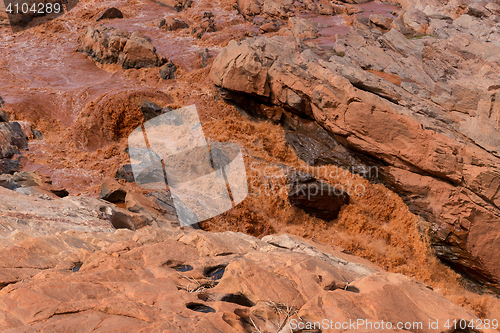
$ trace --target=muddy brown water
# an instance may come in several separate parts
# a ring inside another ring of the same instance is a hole
[[[112,175],[120,163],[128,163],[123,151],[126,147],[126,137],[112,146],[100,131],[83,136],[79,131],[96,131],[93,124],[100,122],[92,117],[102,117],[89,111],[96,102],[101,106],[116,93],[131,91],[153,91],[172,96],[172,104],[179,106],[195,103],[202,107],[206,102],[207,96],[214,94],[207,71],[202,72],[199,51],[208,47],[210,56],[208,66],[229,40],[245,38],[245,34],[258,31],[257,27],[242,19],[232,7],[232,2],[223,0],[215,2],[207,0],[195,1],[192,9],[180,13],[148,0],[128,1],[120,0],[104,4],[93,0],[79,2],[69,13],[51,21],[38,17],[30,29],[14,33],[4,26],[0,28],[0,92],[13,119],[29,121],[43,134],[43,139],[30,141],[23,169],[29,171],[38,170],[52,178],[54,185],[65,187],[70,193],[97,196],[103,175]],[[160,79],[156,69],[129,70],[124,71],[117,65],[102,65],[96,63],[86,55],[76,52],[78,36],[90,25],[94,26],[100,24],[130,31],[138,30],[150,38],[158,51],[178,66],[179,79],[167,81]],[[320,31],[320,38],[313,41],[324,48],[332,48],[336,34],[346,34],[349,30],[345,16],[308,16],[311,20],[328,26]],[[218,32],[204,35],[200,40],[191,34],[191,29],[202,21],[202,16],[205,11],[211,11],[215,16]],[[173,32],[158,29],[158,22],[165,16],[174,16],[186,21],[191,28]],[[95,23],[95,19],[108,6],[117,6],[124,14],[124,19],[106,20]],[[388,13],[396,7],[373,3],[359,5],[368,13]],[[214,110],[201,108],[202,116],[210,118]],[[112,127],[104,116],[102,126]],[[132,129],[125,128],[121,133]]]
[[[378,1],[374,1],[356,5],[360,8],[364,10],[361,14],[362,16],[367,17],[374,14],[380,14],[385,16],[388,17],[394,18],[393,12],[399,10],[400,8],[396,6],[392,5],[385,4]]]
[[[218,52],[232,39],[241,40],[250,31],[257,32],[256,26],[244,21],[233,8],[234,0],[194,0],[194,7],[186,12],[178,13],[147,0],[117,0],[104,3],[96,0],[85,0],[79,2],[70,12],[44,24],[44,18],[37,19],[36,26],[14,34],[7,27],[0,27],[0,94],[12,119],[30,121],[43,135],[43,140],[30,140],[29,151],[25,152],[24,170],[38,170],[52,177],[54,185],[64,187],[72,194],[98,196],[103,176],[112,176],[120,165],[129,162],[125,153],[127,132],[132,130],[133,122],[116,127],[120,120],[115,118],[116,113],[136,112],[123,97],[133,92],[158,100],[159,105],[175,107],[196,104],[208,137],[238,141],[247,152],[269,161],[286,163],[294,168],[298,166],[283,139],[282,129],[270,124],[247,122],[231,107],[214,97],[216,92],[208,76],[208,68],[202,69],[197,51],[206,48],[210,51],[209,67]],[[469,303],[459,288],[455,291],[451,272],[446,267],[434,266],[427,255],[427,246],[420,238],[418,230],[407,232],[408,225],[415,226],[414,218],[400,198],[383,187],[362,183],[367,186],[368,194],[355,200],[339,214],[338,229],[335,224],[325,224],[287,206],[285,200],[281,201],[274,197],[256,198],[213,220],[205,229],[213,231],[241,231],[258,237],[275,232],[293,234],[340,246],[391,271],[407,274],[440,289],[450,290],[451,296]],[[138,30],[150,37],[156,48],[179,67],[179,78],[167,82],[159,78],[158,69],[124,70],[117,65],[98,65],[86,55],[76,52],[78,37],[86,27],[101,24],[131,31]],[[168,33],[157,28],[160,18],[170,15],[182,18],[192,26],[200,23],[204,11],[213,11],[220,31],[206,35],[199,39],[192,36],[189,30]],[[332,47],[336,34],[347,34],[350,28],[342,17],[317,16],[311,19],[328,25],[315,42],[324,47]],[[389,16],[396,7],[375,2],[357,5],[366,10],[361,15],[381,14]],[[96,17],[108,6],[118,7],[124,14],[124,19],[95,22]],[[374,73],[396,84],[401,84],[401,78]],[[212,311],[193,303],[191,309],[198,311]],[[94,128],[95,123],[105,130],[99,131]],[[346,176],[347,181],[362,182]],[[86,142],[84,133],[93,137]],[[117,139],[112,134],[124,135]],[[482,298],[477,303],[486,304]]]

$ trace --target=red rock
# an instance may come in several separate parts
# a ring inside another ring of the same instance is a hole
[[[216,85],[231,91],[233,96],[239,93],[242,101],[253,100],[255,104],[265,103],[288,109],[301,116],[312,118],[342,142],[345,147],[367,154],[399,170],[409,172],[408,176],[395,179],[391,177],[387,179],[407,201],[413,212],[424,215],[436,229],[444,225],[453,225],[453,238],[446,240],[435,238],[433,243],[441,257],[497,289],[500,279],[497,258],[486,254],[493,246],[500,247],[496,235],[500,227],[497,192],[499,186],[497,157],[460,138],[465,134],[492,152],[498,129],[487,130],[492,135],[482,136],[478,132],[470,131],[468,125],[477,124],[476,112],[484,112],[493,105],[480,97],[488,95],[486,85],[474,92],[454,83],[462,78],[460,70],[468,73],[476,61],[486,61],[492,66],[497,66],[481,57],[490,44],[477,42],[477,55],[465,59],[459,45],[440,39],[429,39],[418,52],[418,42],[409,41],[398,32],[392,31],[379,39],[383,47],[374,46],[369,38],[353,31],[345,40],[338,38],[337,43],[344,43],[345,54],[325,61],[311,49],[291,38],[275,37],[269,39],[264,37],[231,44],[218,55],[211,71],[211,77]],[[416,86],[404,81],[398,86],[370,72],[363,70],[361,66],[384,70],[389,62],[402,76],[412,72],[407,78],[420,83]],[[423,170],[435,180],[420,189],[410,176],[420,177],[418,170]],[[411,70],[391,58],[392,51],[411,59],[415,65]],[[468,121],[460,129],[450,114],[450,110],[460,110]],[[439,208],[427,199],[431,192],[444,195]],[[454,74],[457,81],[450,80],[451,87],[441,88],[445,72]],[[294,109],[296,102],[288,96],[297,96],[309,103],[299,110]],[[257,71],[262,75],[247,75],[249,68]],[[241,107],[251,109],[257,106],[245,102]],[[251,59],[252,67],[239,59]],[[431,96],[426,89],[435,90],[435,95]],[[421,117],[416,115],[417,108],[423,112]],[[458,210],[464,215],[463,219],[456,214]],[[481,167],[472,161],[481,160]],[[475,244],[474,250],[465,244]],[[444,96],[438,98],[439,88]],[[442,106],[437,109],[433,103],[438,103]],[[484,252],[478,249],[483,244]],[[442,122],[455,125],[449,127]]]
[[[96,21],[99,21],[104,19],[108,19],[123,18],[123,13],[118,9],[114,7],[109,7],[111,8],[107,8],[99,17]]]
[[[246,16],[254,16],[260,14],[261,12],[262,1],[258,0],[238,0],[237,3],[239,10],[239,12]]]
[[[189,25],[183,21],[172,17],[166,17],[160,24],[160,28],[162,28],[169,31],[173,31],[181,29],[184,29],[189,27]]]
[[[157,67],[162,65],[166,60],[163,56],[159,55],[149,39],[139,32],[135,31],[131,34],[125,31],[118,29],[103,27],[96,28],[88,27],[84,34],[79,39],[79,46],[78,51],[87,54],[100,63],[120,63],[126,69],[130,68]]]
[[[125,198],[127,194],[126,190],[114,179],[110,177],[106,177],[103,181],[101,187],[101,192],[98,198],[114,203],[125,202]]]
[[[53,262],[38,274],[21,282],[0,286],[0,329],[4,332],[37,331],[86,331],[90,328],[108,332],[114,331],[181,332],[218,332],[223,331],[246,332],[253,327],[251,323],[274,332],[283,321],[282,311],[291,310],[290,325],[299,319],[295,312],[306,321],[327,318],[334,320],[365,319],[390,322],[439,320],[444,321],[450,318],[478,319],[420,283],[401,275],[388,273],[368,262],[317,243],[313,244],[287,235],[266,237],[262,240],[236,233],[215,234],[191,230],[147,228],[135,232],[119,231],[112,233],[66,233],[45,237],[36,237],[0,251],[0,256],[25,250],[37,243],[38,252]],[[71,261],[82,247],[89,248],[79,272],[53,267],[55,263],[65,256]],[[207,276],[213,267],[225,267],[216,284]],[[1,262],[8,265],[31,265],[43,258],[36,255],[28,261]],[[214,311],[210,313],[196,312],[202,305]],[[183,265],[190,265],[192,270],[175,271]],[[224,256],[217,255],[219,247],[226,248]],[[24,270],[28,276],[34,273]]]
[[[261,25],[259,29],[260,29],[261,32],[266,33],[272,32],[276,32],[279,30],[279,26],[272,22],[268,22],[268,23]]]
[[[288,176],[289,187],[288,194],[288,198],[291,204],[302,209],[309,214],[328,221],[333,220],[338,217],[341,208],[345,205],[349,204],[349,196],[342,187],[331,186],[318,180],[313,176],[309,174],[299,172],[291,171]]]

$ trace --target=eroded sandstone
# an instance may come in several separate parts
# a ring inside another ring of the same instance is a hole
[[[497,195],[500,184],[499,156],[496,141],[500,133],[496,119],[498,111],[495,82],[499,82],[498,53],[500,39],[488,40],[497,37],[484,37],[477,29],[470,34],[464,33],[473,26],[464,24],[466,13],[451,24],[441,20],[448,27],[439,29],[448,34],[447,38],[425,37],[421,39],[408,39],[395,29],[381,36],[371,33],[352,30],[345,38],[338,37],[332,53],[320,50],[293,38],[276,36],[271,38],[261,37],[230,43],[218,56],[211,71],[211,77],[216,85],[231,92],[231,96],[238,94],[255,102],[239,105],[252,113],[255,105],[264,104],[276,105],[303,118],[313,119],[335,137],[346,148],[368,155],[391,167],[381,169],[387,173],[386,182],[402,195],[416,214],[424,215],[433,225],[433,241],[439,256],[493,286],[498,286],[500,275],[497,252],[492,253],[492,248],[500,248],[500,213]],[[405,23],[416,32],[426,32],[428,21],[418,12],[409,15]],[[430,199],[438,193],[442,200]],[[388,79],[392,75],[399,80]]]

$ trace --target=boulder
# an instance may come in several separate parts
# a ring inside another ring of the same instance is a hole
[[[276,23],[272,22],[269,22],[264,24],[259,27],[259,30],[263,33],[277,32],[280,28]]]
[[[135,180],[131,164],[125,164],[118,168],[115,174],[115,179],[118,180],[124,180],[127,182],[135,182]]]
[[[109,19],[122,18],[124,17],[122,12],[118,9],[114,7],[109,7],[111,8],[108,8],[98,17],[96,21],[99,21],[105,19]]]
[[[492,246],[500,247],[499,239],[488,235],[497,235],[500,231],[500,198],[497,193],[500,187],[499,150],[500,126],[495,120],[498,114],[497,84],[500,80],[500,68],[497,61],[498,47],[473,36],[445,40],[432,37],[409,39],[395,29],[379,37],[368,32],[351,31],[346,37],[337,38],[335,49],[344,50],[341,54],[330,53],[330,57],[294,38],[281,36],[252,38],[241,42],[230,42],[215,59],[210,75],[223,96],[254,115],[258,110],[277,110],[258,114],[278,123],[282,123],[283,115],[289,112],[309,121],[315,121],[347,149],[376,160],[367,164],[377,168],[386,185],[401,195],[414,213],[424,217],[431,225],[431,240],[440,258],[493,288],[500,287],[499,258],[490,255]],[[323,149],[323,139],[291,133],[285,133],[303,160],[314,161],[314,151]],[[349,154],[337,154],[336,158],[343,159],[344,165],[354,163]],[[430,198],[439,192],[439,210]],[[483,75],[482,66],[495,69]],[[332,158],[328,163],[343,164]],[[425,186],[419,186],[417,179],[421,179]]]
[[[240,13],[244,15],[245,16],[253,16],[258,15],[261,13],[262,1],[260,0],[238,0],[237,3],[238,8]]]
[[[318,10],[319,14],[324,15],[334,15],[335,13],[335,8],[331,3],[330,1],[322,1],[318,3]]]
[[[160,193],[165,191],[156,192],[148,196],[136,191],[129,191],[125,198],[125,205],[127,210],[143,217],[145,220],[144,224],[137,225],[138,228],[153,224],[161,227],[168,226],[179,226],[179,222],[173,201],[169,193]]]
[[[294,150],[300,159],[306,162],[308,166],[336,165],[340,168],[343,168],[354,174],[360,175],[365,178],[374,181],[383,179],[382,169],[376,160],[370,158],[357,153],[346,148],[330,133],[322,127],[315,121],[304,119],[291,114],[284,115],[283,125],[285,132],[285,138],[287,142]]]
[[[17,159],[11,158],[3,158],[5,159],[0,159],[0,175],[3,174],[12,174],[18,171],[19,171],[21,165],[20,160],[20,158],[15,158]]]
[[[493,2],[489,2],[489,3],[485,5],[485,8],[490,11],[490,12],[498,15],[499,13],[500,15],[500,4]]]
[[[295,171],[291,171],[287,176],[289,185],[288,194],[288,198],[291,204],[303,210],[309,214],[324,220],[329,221],[334,220],[338,215],[342,206],[349,204],[349,196],[342,186],[331,186],[318,180],[312,175]]]
[[[30,195],[37,195],[45,197],[58,198],[62,198],[69,195],[68,191],[61,187],[53,185],[51,179],[37,171],[33,172],[21,171],[23,172],[16,172],[12,175],[0,175],[0,186],[13,190],[19,193]]]
[[[430,22],[428,16],[423,12],[417,9],[412,8],[403,14],[403,21],[406,26],[417,33],[422,34],[426,33]]]
[[[79,37],[79,44],[78,51],[88,55],[98,62],[103,64],[114,63],[120,63],[124,69],[149,67],[158,67],[165,63],[166,59],[157,52],[150,40],[141,33],[137,31],[129,33],[124,30],[101,26],[96,28],[92,27],[88,27],[84,34]]]
[[[172,110],[168,107],[163,108],[154,103],[147,100],[142,100],[136,103],[137,105],[140,109],[144,116],[146,120],[150,120],[159,116],[164,113],[171,111]]]
[[[173,79],[177,78],[175,74],[177,70],[177,66],[172,62],[170,61],[161,67],[159,73],[160,73],[160,77],[165,80]]]
[[[264,0],[262,8],[262,12],[268,16],[271,17],[276,17],[287,18],[291,7],[293,3],[293,0]]]
[[[101,199],[113,203],[124,203],[127,192],[115,179],[110,177],[106,177],[103,181],[101,187],[101,191],[99,197]]]
[[[195,35],[198,38],[200,38],[206,33],[214,32],[218,30],[215,24],[215,19],[214,21],[213,14],[212,15],[206,16],[205,16],[203,21],[192,29],[191,34]]]
[[[291,17],[288,21],[288,26],[293,36],[298,38],[305,39],[313,39],[318,37],[319,29],[321,25],[313,21],[302,18],[295,17]]]
[[[0,158],[9,157],[13,156],[15,154],[19,153],[19,149],[27,149],[27,144],[26,136],[24,133],[20,124],[16,122],[12,122],[8,123],[3,121],[0,125]]]
[[[491,14],[491,12],[484,6],[478,3],[472,2],[467,8],[467,14],[473,16],[480,18],[490,16]]]
[[[179,12],[191,7],[192,3],[192,0],[157,0],[161,5],[174,9]]]
[[[16,154],[19,154],[21,149],[26,149],[28,144],[26,135],[24,133],[20,124],[16,122],[0,122],[0,159],[10,158]]]
[[[0,111],[0,122],[5,122],[5,123],[9,122],[9,117],[7,113],[5,111],[1,110]]]
[[[164,19],[162,19],[159,25],[159,27],[168,31],[175,31],[177,30],[189,28],[189,25],[185,22],[179,19],[174,18],[169,16]]]

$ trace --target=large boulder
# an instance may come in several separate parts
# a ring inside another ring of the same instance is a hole
[[[338,217],[341,208],[345,205],[349,204],[349,195],[345,192],[345,188],[341,186],[332,186],[316,179],[313,175],[301,172],[291,171],[288,176],[289,189],[288,192],[288,198],[291,204],[302,209],[309,214],[324,220],[329,221],[333,220]]]
[[[160,21],[159,27],[168,31],[174,31],[176,30],[188,28],[189,26],[187,23],[180,19],[178,19],[174,18],[170,16]]]
[[[162,5],[176,10],[177,11],[181,11],[191,7],[192,3],[192,0],[157,0],[158,3]]]
[[[162,55],[158,54],[150,39],[146,37],[141,33],[137,31],[130,33],[123,30],[109,27],[100,26],[98,27],[89,27],[79,39],[79,44],[78,51],[88,55],[101,64],[120,63],[124,69],[133,68],[144,68],[159,67],[167,61]]]
[[[331,52],[330,57],[292,37],[253,38],[240,42],[230,42],[215,59],[211,74],[214,83],[235,101],[246,101],[239,105],[244,109],[259,109],[258,105],[273,105],[306,119],[314,120],[346,148],[374,158],[383,168],[386,185],[401,194],[413,212],[422,216],[431,224],[433,245],[440,257],[459,269],[495,288],[500,287],[500,252],[492,250],[500,247],[500,153],[499,149],[500,125],[496,120],[500,114],[500,100],[497,96],[500,68],[498,61],[499,47],[470,35],[445,40],[431,37],[410,40],[394,29],[381,37],[353,31],[346,37],[337,39],[335,49],[343,50],[342,54]],[[461,34],[450,25],[448,33]],[[486,74],[482,68],[491,68]]]
[[[13,173],[19,169],[19,161],[14,158],[16,154],[20,154],[21,150],[27,149],[28,143],[27,138],[19,123],[15,122],[0,122],[0,174],[7,173]],[[0,118],[6,121],[8,121],[7,114],[3,117],[0,109]]]
[[[123,18],[123,14],[118,8],[114,7],[109,7],[98,17],[96,21],[98,21],[106,19],[110,19]]]
[[[9,158],[18,153],[19,155],[20,149],[27,149],[27,139],[25,134],[22,129],[20,124],[16,122],[12,122],[8,123],[4,122],[0,122],[0,159]]]
[[[61,15],[65,12],[65,8],[61,5],[64,3],[67,4],[66,10],[70,10],[77,2],[74,4],[69,4],[66,2],[59,0],[26,0],[20,1],[18,0],[0,1],[0,26],[5,25],[15,26],[17,28],[24,28],[37,17],[49,16],[49,20]],[[47,4],[50,6],[52,13],[49,13]],[[36,6],[37,10],[34,9]]]
[[[257,15],[261,13],[261,9],[263,2],[259,0],[238,0],[237,3],[238,8],[240,13],[244,15],[245,16],[253,16]]]
[[[27,194],[34,195],[32,194],[55,198],[62,198],[68,196],[69,193],[63,188],[52,184],[52,180],[47,176],[43,175],[38,171],[32,172],[23,171],[21,172],[16,172],[12,175],[5,174],[0,176],[0,186],[13,190],[19,193]]]

